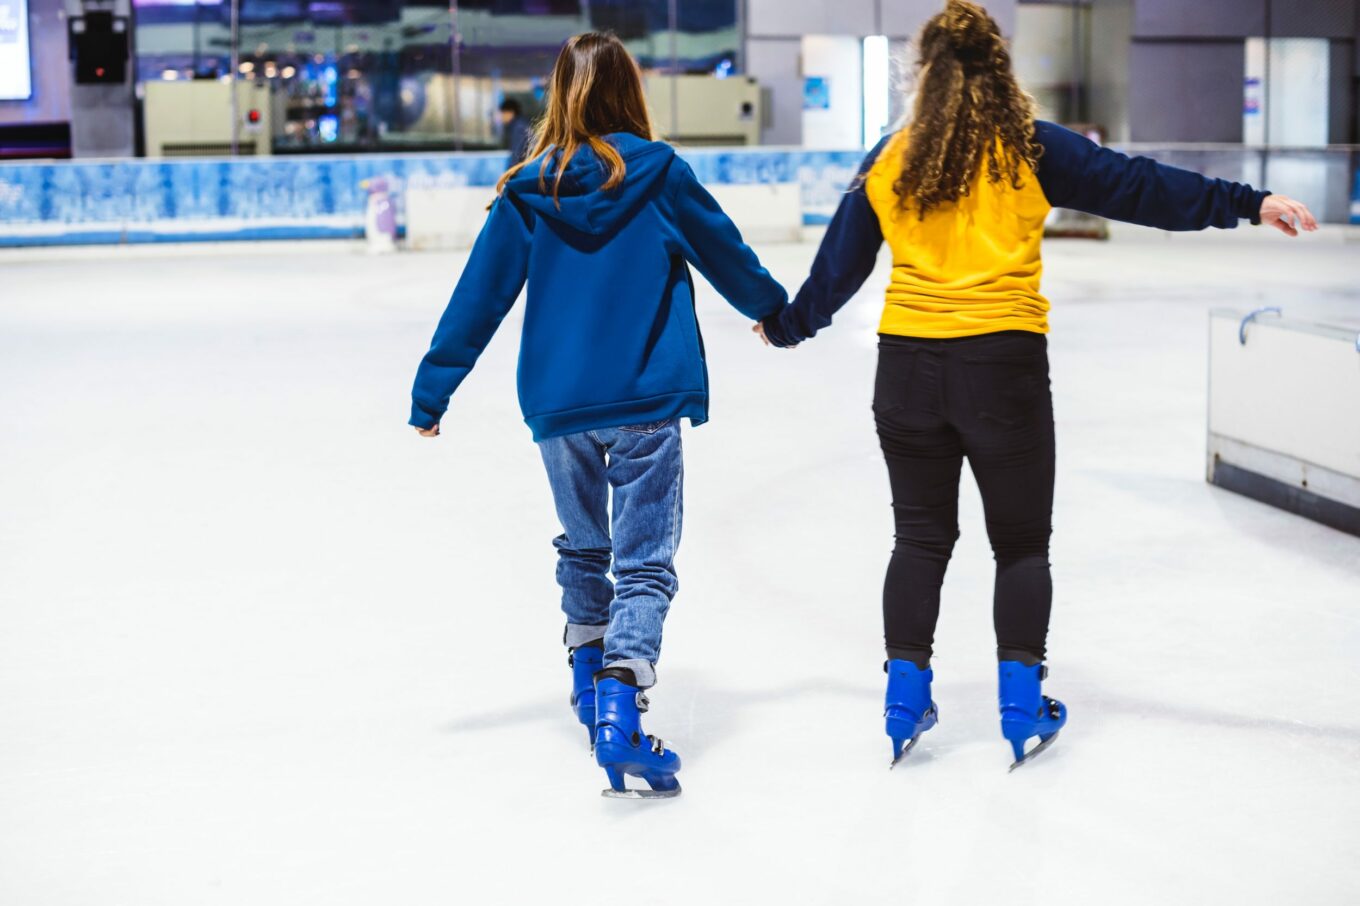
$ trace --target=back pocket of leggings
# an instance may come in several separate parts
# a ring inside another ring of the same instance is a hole
[[[919,353],[918,349],[880,343],[874,388],[872,408],[875,416],[881,418],[913,407],[913,403],[919,404],[919,394],[915,385],[915,375]]]
[[[972,411],[977,418],[1009,426],[1016,426],[1025,423],[1039,410],[1049,391],[1049,373],[1046,353],[1016,355],[970,356],[963,358]]]

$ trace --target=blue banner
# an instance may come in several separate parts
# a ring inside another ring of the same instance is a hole
[[[502,153],[149,160],[0,164],[0,246],[287,238],[356,238],[362,236],[366,195],[360,184],[368,178],[384,177],[391,187],[401,223],[405,186],[413,180],[437,186],[494,186],[507,161]],[[692,150],[682,152],[702,181],[711,184],[799,182],[802,189],[805,223],[827,223],[863,156],[860,151]]]

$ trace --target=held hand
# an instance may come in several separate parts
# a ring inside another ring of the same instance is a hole
[[[1274,227],[1291,237],[1298,235],[1300,229],[1309,232],[1318,230],[1318,224],[1314,216],[1305,205],[1286,196],[1278,195],[1269,195],[1263,201],[1260,213],[1260,222]]]
[[[752,332],[755,333],[766,346],[772,346],[775,344],[772,344],[766,335],[762,322],[757,322],[752,328]],[[793,346],[785,347],[786,348],[794,348],[798,345],[793,343]]]
[[[427,429],[425,428],[416,428],[419,435],[423,437],[438,437],[440,434],[440,426],[437,422],[433,427]]]

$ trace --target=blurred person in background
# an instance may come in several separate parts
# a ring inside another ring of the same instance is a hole
[[[521,104],[516,99],[507,97],[499,105],[499,116],[502,127],[502,135],[503,147],[510,152],[509,166],[513,167],[523,163],[529,154],[532,132],[529,122],[523,114]]]
[[[808,278],[791,305],[754,328],[771,344],[789,348],[817,334],[868,279],[885,239],[893,252],[893,269],[882,314],[873,410],[891,487],[896,537],[883,592],[887,683],[884,714],[895,765],[937,720],[930,663],[944,575],[956,540],[960,473],[967,458],[979,488],[996,565],[993,603],[1001,729],[1018,765],[1051,743],[1068,718],[1062,702],[1041,695],[1052,595],[1049,554],[1055,470],[1054,424],[1047,351],[1049,301],[1040,293],[1042,235],[1050,208],[1062,207],[1166,230],[1234,229],[1242,220],[1269,224],[1290,236],[1318,227],[1306,206],[1285,197],[1117,153],[1052,123],[1036,121],[1033,100],[1018,87],[999,26],[980,6],[952,0],[922,28],[914,116],[869,153],[827,230]]]

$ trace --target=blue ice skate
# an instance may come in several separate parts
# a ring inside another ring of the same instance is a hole
[[[647,698],[633,682],[631,671],[620,669],[606,669],[596,678],[597,718],[595,734],[595,759],[608,776],[611,788],[603,791],[605,797],[641,799],[667,798],[679,795],[681,788],[675,776],[680,768],[679,756],[665,748],[663,740],[642,734],[640,714],[648,709]],[[646,790],[627,790],[624,782],[625,774],[640,777],[650,787]]]
[[[570,702],[579,720],[586,728],[590,742],[593,748],[596,717],[596,695],[594,685],[594,674],[602,668],[603,650],[601,642],[592,642],[569,650],[568,663],[573,672],[573,685]]]
[[[893,755],[890,770],[909,753],[923,733],[934,727],[938,721],[938,709],[931,697],[932,670],[927,668],[923,670],[908,660],[893,659],[884,664],[888,677],[884,715],[887,735],[892,739]]]
[[[1027,666],[1017,661],[1000,661],[999,666],[999,700],[1002,732],[1013,748],[1016,760],[1010,767],[1011,771],[1033,758],[1054,742],[1067,719],[1067,709],[1060,701],[1041,695],[1041,681],[1047,677],[1047,669],[1041,664]],[[1025,743],[1037,735],[1040,743],[1029,752],[1025,752]]]

